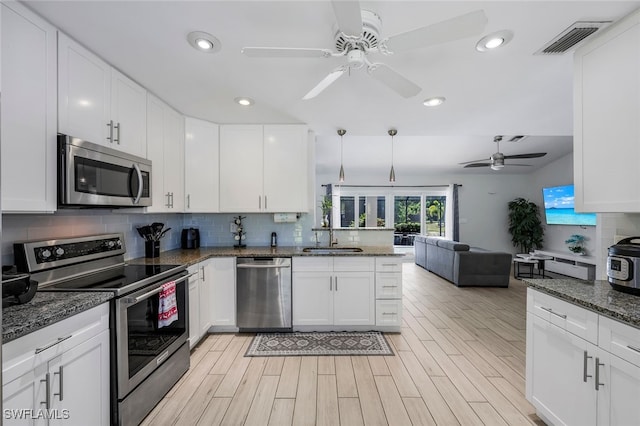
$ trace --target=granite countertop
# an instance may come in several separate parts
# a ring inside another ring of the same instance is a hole
[[[212,257],[280,257],[303,256],[402,256],[405,254],[399,253],[394,253],[393,246],[361,246],[362,252],[357,252],[335,253],[330,254],[322,253],[311,253],[303,252],[303,247],[247,247],[243,248],[225,247],[202,247],[198,249],[177,249],[161,252],[159,257],[155,258],[137,258],[126,261],[131,264],[173,264],[190,266]]]
[[[6,343],[50,325],[109,301],[115,296],[112,292],[54,292],[38,291],[32,300],[24,304],[7,307],[2,309],[2,343]]]
[[[571,279],[555,279],[523,279],[529,287],[559,298],[566,301],[583,307],[640,329],[640,297],[614,290],[606,280],[586,281]]]

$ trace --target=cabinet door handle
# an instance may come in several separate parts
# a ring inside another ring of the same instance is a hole
[[[397,315],[397,313],[393,312],[383,312],[382,315]]]
[[[604,384],[599,382],[599,378],[600,374],[599,371],[599,367],[605,365],[604,363],[600,363],[598,357],[596,357],[595,360],[595,390],[598,391],[600,386],[604,386]]]
[[[41,404],[45,404],[46,410],[50,409],[50,373],[46,373],[45,378],[44,380],[40,380],[40,382],[45,382],[45,390],[46,394],[45,397],[45,401],[41,401]]]
[[[204,265],[202,268],[201,266],[202,276],[202,280],[205,281],[205,270]]]
[[[640,348],[630,345],[627,345],[627,348],[640,353]]]
[[[109,128],[109,135],[107,138],[107,140],[111,143],[113,143],[113,120],[111,120],[106,124]]]
[[[54,393],[54,396],[58,396],[60,401],[63,401],[63,366],[61,365],[58,372],[54,372],[54,375],[59,375],[59,393]]]
[[[170,208],[170,194],[168,191],[165,196],[167,197],[167,203],[164,205],[168,208]]]
[[[587,372],[587,360],[593,358],[592,356],[588,356],[588,353],[585,349],[584,353],[583,372],[583,380],[586,384],[588,378],[592,377],[592,375],[588,375]]]
[[[190,208],[190,194],[188,194],[187,197],[187,208]]]
[[[258,196],[259,202],[259,210],[262,208],[261,203],[261,196]]]
[[[120,142],[120,133],[121,125],[122,124],[118,123],[114,126],[117,131],[117,136],[115,140],[113,141],[116,142],[119,146]]]
[[[268,200],[266,195],[264,196],[265,200],[265,210],[268,209]]]
[[[386,288],[395,288],[398,286],[396,285],[384,285],[381,287]]]
[[[38,354],[62,342],[72,337],[72,335],[68,335],[68,336],[58,338],[57,340],[43,347],[37,348],[35,350],[35,354]]]
[[[171,192],[171,208],[174,208],[174,194],[175,193]]]
[[[332,285],[333,281],[333,277],[330,277],[330,291],[331,291],[333,290]]]
[[[567,317],[567,315],[561,314],[555,312],[550,308],[546,308],[542,306],[540,306],[540,308],[546,311],[563,319],[566,319]]]
[[[335,291],[338,291],[338,277],[335,277]]]

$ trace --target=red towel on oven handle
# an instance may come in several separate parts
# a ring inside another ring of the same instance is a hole
[[[176,295],[176,285],[175,281],[171,281],[162,285],[162,289],[159,294],[158,326],[160,328],[167,326],[171,324],[178,319],[178,313]]]

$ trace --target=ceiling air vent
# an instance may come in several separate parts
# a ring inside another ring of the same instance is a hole
[[[588,22],[582,21],[578,21],[565,30],[545,45],[534,54],[545,55],[563,54],[572,49],[592,34],[608,25],[611,21],[592,21]]]

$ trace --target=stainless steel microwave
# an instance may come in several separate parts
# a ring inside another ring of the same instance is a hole
[[[58,206],[62,208],[115,207],[138,207],[151,205],[151,179],[152,161],[66,135],[58,134]]]

